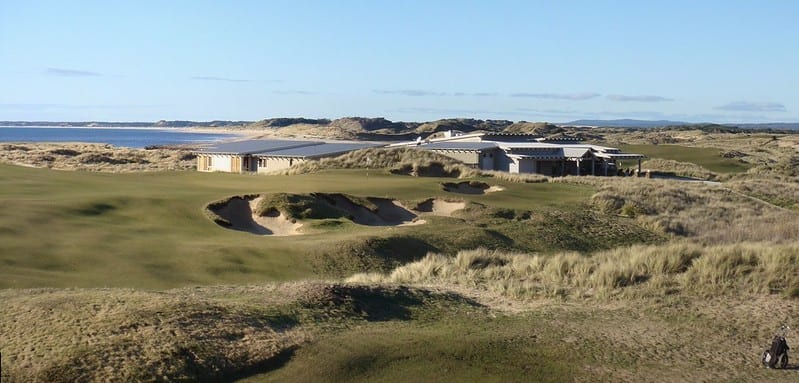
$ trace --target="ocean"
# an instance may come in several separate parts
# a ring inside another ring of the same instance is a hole
[[[238,137],[234,134],[189,132],[184,130],[149,128],[106,128],[84,127],[8,127],[0,126],[0,143],[5,142],[79,142],[102,143],[131,148],[143,148],[149,146],[206,143],[221,141]]]

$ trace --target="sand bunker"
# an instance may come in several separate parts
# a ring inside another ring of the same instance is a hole
[[[271,235],[281,236],[298,235],[302,233],[299,230],[302,224],[291,220],[282,213],[276,210],[271,210],[261,217],[252,213],[253,220],[259,225],[271,232]],[[251,213],[253,212],[262,198],[258,197],[249,202]]]
[[[298,229],[303,225],[300,223],[295,223],[290,220],[281,213],[276,211],[271,211],[265,216],[259,216],[253,213],[254,210],[261,198],[251,198],[233,197],[228,202],[220,208],[212,209],[212,211],[230,223],[229,229],[244,231],[254,234],[261,235],[266,235],[285,236],[302,234]]]
[[[350,197],[340,194],[313,193],[305,199],[312,198],[317,207],[322,207],[321,211],[327,211],[329,216],[314,217],[318,219],[335,219],[346,218],[357,224],[368,226],[400,226],[419,225],[427,222],[419,217],[426,215],[451,216],[455,211],[465,208],[465,202],[451,201],[430,198],[410,209],[393,199],[372,197],[364,198]],[[287,217],[276,209],[272,209],[261,215],[254,213],[263,197],[248,196],[242,197],[236,196],[223,203],[211,204],[208,209],[221,218],[220,225],[231,229],[249,232],[253,234],[282,236],[303,234],[299,231],[303,224]]]
[[[433,215],[450,217],[454,212],[465,208],[466,204],[462,201],[448,201],[440,199],[428,199],[417,206],[416,211],[429,213]]]
[[[418,224],[415,220],[418,215],[406,208],[395,200],[374,197],[366,198],[367,201],[376,206],[376,209],[370,209],[354,202],[342,194],[318,194],[334,207],[340,210],[347,212],[351,220],[358,224],[370,226],[397,226]]]
[[[463,181],[465,182],[453,183],[443,183],[442,186],[444,191],[463,194],[474,194],[478,195],[483,194],[504,190],[504,188],[497,186],[491,186],[485,183],[477,181]]]

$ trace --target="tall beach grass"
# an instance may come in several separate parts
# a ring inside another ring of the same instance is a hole
[[[366,273],[353,275],[348,281],[358,283],[376,283],[457,285],[486,290],[519,299],[549,297],[645,297],[679,293],[702,295],[731,294],[782,294],[793,297],[799,296],[799,245],[769,245],[758,243],[745,243],[732,245],[708,246],[686,243],[671,243],[666,245],[621,247],[587,256],[572,252],[545,255],[510,253],[481,249],[462,251],[453,257],[429,253],[425,258],[398,268],[387,274]]]

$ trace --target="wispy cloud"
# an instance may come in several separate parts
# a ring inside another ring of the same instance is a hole
[[[55,76],[68,77],[95,77],[102,76],[102,74],[98,72],[89,71],[72,69],[60,68],[49,67],[45,69],[45,73],[49,75]]]
[[[405,107],[388,112],[411,113],[415,114],[438,115],[448,115],[452,117],[473,116],[496,114],[496,112],[487,110],[473,109],[442,108],[426,107]]]
[[[273,92],[274,94],[289,95],[310,95],[317,94],[319,93],[313,91],[297,90],[274,90]]]
[[[546,109],[524,108],[516,108],[513,112],[515,113],[529,115],[552,116],[573,116],[582,112],[574,110],[554,109]]]
[[[600,96],[600,94],[591,92],[586,92],[584,93],[514,93],[510,94],[511,97],[526,98],[548,99],[557,100],[570,100],[575,101],[592,99]]]
[[[228,82],[238,83],[245,82],[252,82],[252,80],[246,79],[237,79],[221,77],[211,76],[194,76],[190,78],[193,80],[205,81]]]
[[[445,92],[439,92],[423,90],[411,89],[406,89],[404,90],[373,90],[373,92],[378,94],[393,95],[397,95],[417,97],[422,96],[445,96],[449,94]]]
[[[786,112],[787,110],[783,104],[774,102],[759,102],[737,101],[713,108],[718,110],[733,111],[756,112]]]
[[[650,95],[638,95],[634,96],[624,95],[609,95],[605,97],[611,101],[626,102],[649,102],[649,103],[673,101],[673,99],[660,96]]]
[[[471,93],[467,92],[456,92],[452,94],[453,96],[462,97],[466,96],[469,97],[489,97],[498,95],[498,93],[494,92],[475,92]]]

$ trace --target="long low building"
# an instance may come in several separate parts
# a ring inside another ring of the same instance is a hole
[[[523,134],[479,133],[457,135],[447,131],[442,138],[415,141],[390,145],[397,147],[403,146],[432,151],[458,160],[477,169],[503,171],[511,173],[533,173],[551,176],[576,175],[616,175],[619,169],[636,166],[640,173],[642,159],[646,158],[643,154],[623,153],[617,148],[583,143],[576,139],[570,138],[547,139],[538,136]]]
[[[370,147],[383,146],[383,144],[367,143],[335,142],[280,140],[245,140],[233,142],[221,143],[195,152],[197,159],[197,170],[205,172],[262,173],[267,173],[287,168],[295,164],[316,159],[336,156],[351,151]]]
[[[267,173],[287,168],[295,164],[316,159],[335,156],[359,149],[384,146],[393,147],[407,147],[435,152],[453,158],[477,169],[503,171],[513,173],[533,173],[551,176],[578,175],[615,175],[621,168],[637,166],[639,173],[641,169],[641,160],[646,157],[640,154],[624,153],[615,148],[583,143],[578,140],[570,138],[547,139],[537,136],[522,134],[478,133],[458,135],[447,132],[444,137],[389,145],[376,143],[354,142],[332,142],[289,140],[251,140],[223,143],[195,152],[197,156],[197,169],[204,172]]]

